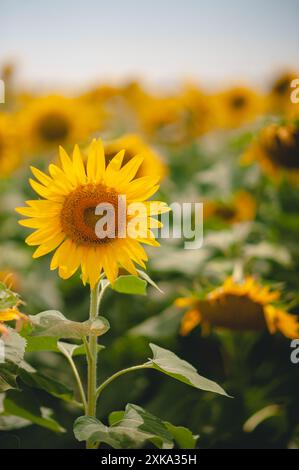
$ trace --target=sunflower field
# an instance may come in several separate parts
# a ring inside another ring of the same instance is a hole
[[[2,66],[1,77],[5,85],[5,102],[0,105],[0,449],[104,449],[159,448],[164,449],[299,448],[299,144],[299,105],[294,84],[299,74],[288,69],[258,89],[242,83],[210,89],[189,80],[176,88],[151,89],[141,81],[99,83],[83,91],[68,93],[34,91],[15,86],[16,71],[12,63]],[[116,224],[116,237],[98,237],[95,228],[103,215],[95,210],[99,203],[108,203],[116,208],[119,195],[125,195],[128,203],[142,203],[146,212],[137,221],[147,226],[146,234],[134,238],[120,233],[131,221],[132,214]],[[200,247],[187,250],[182,237],[159,237],[163,215],[168,214],[172,230],[175,225],[172,203],[203,203],[192,211],[191,220],[194,226],[200,222],[196,211],[202,208],[203,239]]]

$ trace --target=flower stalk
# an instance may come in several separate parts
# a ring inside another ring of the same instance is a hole
[[[96,400],[97,378],[97,335],[90,335],[88,343],[88,348],[89,354],[87,354],[88,371],[87,372],[87,401],[86,416],[92,417],[96,417],[96,406],[97,398]],[[100,283],[98,282],[93,289],[91,287],[90,296],[90,312],[89,314],[90,322],[93,322],[96,318],[98,314],[99,300],[99,287]],[[93,443],[87,441],[86,446],[88,448],[93,448]]]

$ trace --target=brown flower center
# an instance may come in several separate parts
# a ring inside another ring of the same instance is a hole
[[[225,294],[220,298],[213,300],[209,300],[201,301],[199,307],[203,320],[215,326],[237,330],[262,330],[266,328],[266,324],[262,305],[252,300],[247,295],[239,295]]]
[[[70,132],[70,124],[67,119],[63,116],[57,113],[52,113],[43,117],[39,122],[37,131],[42,140],[50,143],[61,142],[65,140],[68,136]]]
[[[247,99],[245,96],[241,95],[235,95],[235,96],[231,98],[230,103],[231,107],[237,110],[241,109],[245,107],[247,103]]]
[[[264,149],[267,154],[274,163],[280,166],[290,170],[294,169],[299,169],[299,129],[292,129],[294,130],[283,132],[277,131],[273,137],[272,142],[265,142]]]
[[[119,204],[118,194],[113,190],[101,185],[88,184],[77,188],[67,196],[63,205],[61,213],[61,222],[64,233],[73,241],[78,245],[89,246],[96,246],[100,244],[113,242],[118,235],[120,228],[118,218],[118,202]],[[101,203],[101,215],[96,215],[96,209]],[[99,222],[103,216],[105,218],[100,225],[101,233],[99,233]],[[111,210],[107,208],[110,205]]]

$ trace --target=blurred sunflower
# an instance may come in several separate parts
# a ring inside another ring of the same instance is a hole
[[[19,147],[19,140],[17,134],[15,121],[13,116],[4,113],[0,113],[0,178],[4,178],[8,176],[20,165],[21,159],[21,155]]]
[[[206,94],[193,84],[187,84],[184,88],[181,98],[183,105],[186,110],[186,133],[189,139],[198,137],[214,129],[216,117],[214,98]]]
[[[135,176],[135,177],[150,176],[157,176],[161,178],[165,176],[167,172],[167,168],[162,161],[160,156],[140,137],[135,134],[127,134],[105,144],[105,158],[107,164],[121,149],[127,149],[123,161],[123,166],[137,154],[143,155],[144,159]]]
[[[250,221],[254,219],[256,214],[256,202],[252,195],[246,191],[238,191],[233,197],[230,201],[226,202],[220,201],[208,201],[204,203],[203,210],[205,220],[210,219],[219,219],[225,223],[230,224]]]
[[[14,308],[9,308],[4,310],[0,310],[0,334],[8,335],[8,331],[4,323],[14,321],[16,321],[16,329],[19,330],[23,324],[24,322],[28,321],[28,317],[22,313],[16,308],[18,307],[12,307]]]
[[[236,86],[220,93],[214,96],[215,101],[218,107],[218,114],[219,126],[222,128],[236,128],[242,125],[250,122],[257,118],[264,110],[264,98],[256,93],[256,92],[249,88],[244,86]]]
[[[0,271],[0,283],[3,283],[7,285],[9,289],[11,289],[14,291],[19,291],[20,289],[20,276],[16,272],[9,270],[5,269]]]
[[[5,282],[0,282],[0,334],[8,335],[8,330],[4,324],[4,323],[9,322],[16,321],[16,328],[20,329],[24,322],[28,321],[28,317],[19,311],[18,307],[22,302],[17,294],[10,289]]]
[[[72,160],[61,146],[60,149],[61,167],[51,164],[48,175],[32,167],[32,172],[39,182],[30,179],[31,187],[45,199],[39,200],[27,201],[28,207],[15,209],[21,214],[30,218],[20,221],[21,225],[37,230],[26,239],[27,245],[39,245],[33,255],[34,259],[56,250],[50,266],[51,270],[58,268],[60,277],[66,279],[72,276],[81,265],[83,283],[89,282],[93,288],[103,270],[111,283],[116,279],[120,266],[132,274],[137,275],[134,263],[144,267],[147,256],[141,243],[157,246],[159,245],[150,229],[160,226],[159,221],[150,217],[168,210],[166,204],[158,202],[153,206],[151,201],[144,202],[157,191],[159,177],[150,176],[134,179],[143,161],[143,157],[135,156],[126,165],[122,166],[125,151],[121,151],[106,165],[103,144],[95,139],[89,149],[87,162],[85,166],[78,146],[75,146]],[[129,237],[127,230],[132,217],[126,209],[124,226],[118,221],[119,207],[119,196],[126,196],[127,208],[131,203],[142,202],[146,210],[144,216],[140,215],[140,224],[147,229],[144,237]],[[115,233],[111,238],[105,233],[99,238],[96,232],[96,226],[101,217],[95,214],[95,209],[100,203],[112,205],[115,211],[112,222],[115,226]]]
[[[275,180],[278,181],[285,176],[291,183],[297,183],[299,180],[299,125],[294,123],[284,124],[285,125],[272,124],[265,128],[247,150],[240,161],[244,164],[249,164],[256,160],[259,162],[263,170]]]
[[[286,71],[276,78],[273,82],[270,88],[270,92],[268,98],[268,107],[270,111],[279,112],[283,112],[289,107],[290,101],[290,97],[292,92],[291,83],[293,80],[299,77],[299,74],[293,71]]]
[[[55,148],[60,144],[64,145],[88,138],[91,132],[99,129],[101,124],[101,117],[95,113],[94,109],[79,100],[72,99],[61,96],[52,95],[50,96],[37,98],[30,101],[20,114],[20,121],[23,134],[27,144],[28,150],[33,151]]]
[[[194,297],[179,298],[175,301],[177,306],[183,308],[189,307],[183,318],[181,328],[181,334],[186,335],[201,323],[204,332],[208,332],[212,326],[222,328],[239,331],[254,330],[263,330],[267,329],[272,334],[279,331],[285,336],[289,338],[297,338],[299,335],[299,323],[297,317],[276,306],[276,302],[279,301],[281,293],[277,290],[271,290],[268,286],[264,286],[259,283],[252,277],[247,277],[241,282],[235,282],[231,276],[225,280],[223,285],[211,291],[201,299]]]
[[[150,97],[148,96],[140,103],[137,111],[142,130],[148,135],[162,142],[168,143],[179,142],[184,138],[184,130],[185,112],[181,100],[177,97]]]

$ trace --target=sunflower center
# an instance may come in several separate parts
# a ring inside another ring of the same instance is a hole
[[[274,84],[273,89],[273,93],[277,95],[282,96],[286,94],[286,93],[290,93],[290,85],[291,81],[290,78],[286,77],[280,79]]]
[[[285,134],[276,133],[271,143],[269,142],[265,147],[266,151],[273,163],[290,170],[295,169],[293,170],[299,169],[299,129],[295,129]]]
[[[228,221],[232,220],[235,216],[236,215],[236,211],[234,208],[226,206],[221,206],[217,208],[215,212],[216,216],[222,219],[223,220]]]
[[[217,299],[200,302],[200,310],[203,320],[215,326],[237,330],[262,330],[266,328],[266,324],[264,314],[263,305],[254,301],[249,297],[245,295],[241,295],[225,294]]]
[[[117,238],[120,228],[118,220],[118,205],[119,201],[118,194],[113,190],[101,185],[88,184],[77,188],[66,197],[61,212],[61,222],[64,233],[73,241],[78,245],[95,246],[105,243],[110,243]],[[97,207],[101,209],[97,214]],[[99,220],[102,223],[98,224]]]
[[[59,141],[60,142],[64,140],[68,137],[70,130],[70,125],[65,117],[57,113],[52,113],[43,117],[39,123],[38,128],[38,132],[42,140],[47,142],[52,143]]]
[[[237,109],[241,109],[245,107],[247,103],[247,100],[245,96],[241,95],[237,95],[233,97],[232,96],[230,103],[232,108]]]

